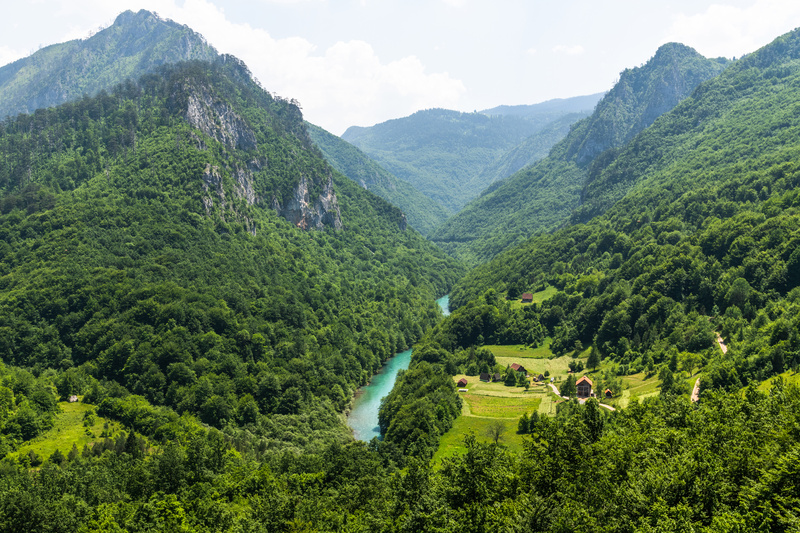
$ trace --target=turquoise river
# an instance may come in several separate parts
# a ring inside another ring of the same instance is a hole
[[[347,423],[352,429],[356,440],[368,441],[375,437],[380,437],[378,422],[378,415],[381,399],[389,394],[395,382],[398,372],[409,367],[412,351],[410,349],[400,353],[389,359],[368,384],[360,388],[356,395],[353,408],[348,416]],[[449,294],[437,300],[445,315],[449,314]]]

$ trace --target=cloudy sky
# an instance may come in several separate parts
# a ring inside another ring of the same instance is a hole
[[[550,99],[603,92],[611,87],[623,69],[644,64],[661,44],[672,41],[683,42],[708,57],[737,57],[753,51],[800,24],[800,2],[794,0],[439,0],[25,0],[6,4],[0,24],[0,65],[28,55],[42,46],[71,39],[83,38],[111,24],[120,11],[146,9],[196,29],[218,50],[241,57],[267,90],[300,101],[307,119],[339,135],[350,125],[367,126],[434,106],[471,112],[504,104],[531,104]]]

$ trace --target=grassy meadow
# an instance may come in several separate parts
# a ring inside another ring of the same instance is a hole
[[[61,412],[56,415],[53,427],[38,437],[24,444],[12,456],[23,456],[32,451],[44,461],[48,458],[58,449],[66,456],[74,446],[80,451],[86,445],[99,441],[107,423],[108,425],[108,434],[114,434],[120,430],[120,424],[94,414],[94,423],[88,427],[84,427],[84,417],[87,412],[96,408],[92,405],[80,403],[58,402]]]

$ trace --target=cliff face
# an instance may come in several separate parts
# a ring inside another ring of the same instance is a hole
[[[238,115],[228,103],[223,100],[215,99],[206,87],[200,87],[189,94],[186,118],[190,124],[216,140],[233,148],[249,150],[257,147],[255,135],[242,117]]]
[[[185,118],[194,127],[232,150],[256,150],[258,146],[255,133],[244,118],[226,101],[216,97],[210,87],[185,87],[188,93]],[[282,206],[273,192],[270,206],[281,216],[301,229],[322,229],[330,227],[336,230],[342,229],[341,215],[331,176],[314,179],[301,174],[298,182],[291,194],[282,196],[287,199]],[[251,219],[237,212],[226,199],[225,190],[218,168],[208,165],[203,176],[203,184],[206,194],[203,201],[208,216],[213,212],[215,203],[219,204],[220,209],[216,211],[223,219],[231,215],[245,223],[254,235],[256,231]],[[265,170],[267,163],[255,158],[245,168],[237,167],[226,169],[233,180],[230,192],[238,199],[244,200],[248,206],[261,203],[262,197],[256,191],[254,175]],[[311,198],[311,190],[322,181],[322,192],[315,198]]]
[[[675,43],[668,43],[659,48],[654,57],[643,66],[626,70],[621,73],[619,81],[598,104],[593,115],[579,124],[584,131],[584,135],[575,135],[567,153],[568,158],[574,157],[578,166],[585,166],[606,150],[623,145],[650,125],[660,116],[673,108],[684,99],[701,83],[716,76],[725,66],[725,62],[705,58],[689,47]]]
[[[337,230],[342,229],[341,215],[337,198],[333,190],[332,176],[329,175],[323,187],[322,193],[312,202],[309,192],[309,182],[306,177],[302,176],[292,196],[287,200],[283,206],[278,202],[277,198],[273,197],[272,206],[281,216],[293,224],[303,229],[322,229],[327,225]]]

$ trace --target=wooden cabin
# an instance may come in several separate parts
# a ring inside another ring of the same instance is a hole
[[[521,303],[532,303],[533,299],[533,294],[531,293],[522,293]]]
[[[583,376],[576,382],[576,386],[577,396],[580,398],[587,398],[591,396],[593,382],[587,377]]]
[[[458,381],[457,386],[460,387],[464,387],[466,386],[468,382],[466,378],[462,378]]]

